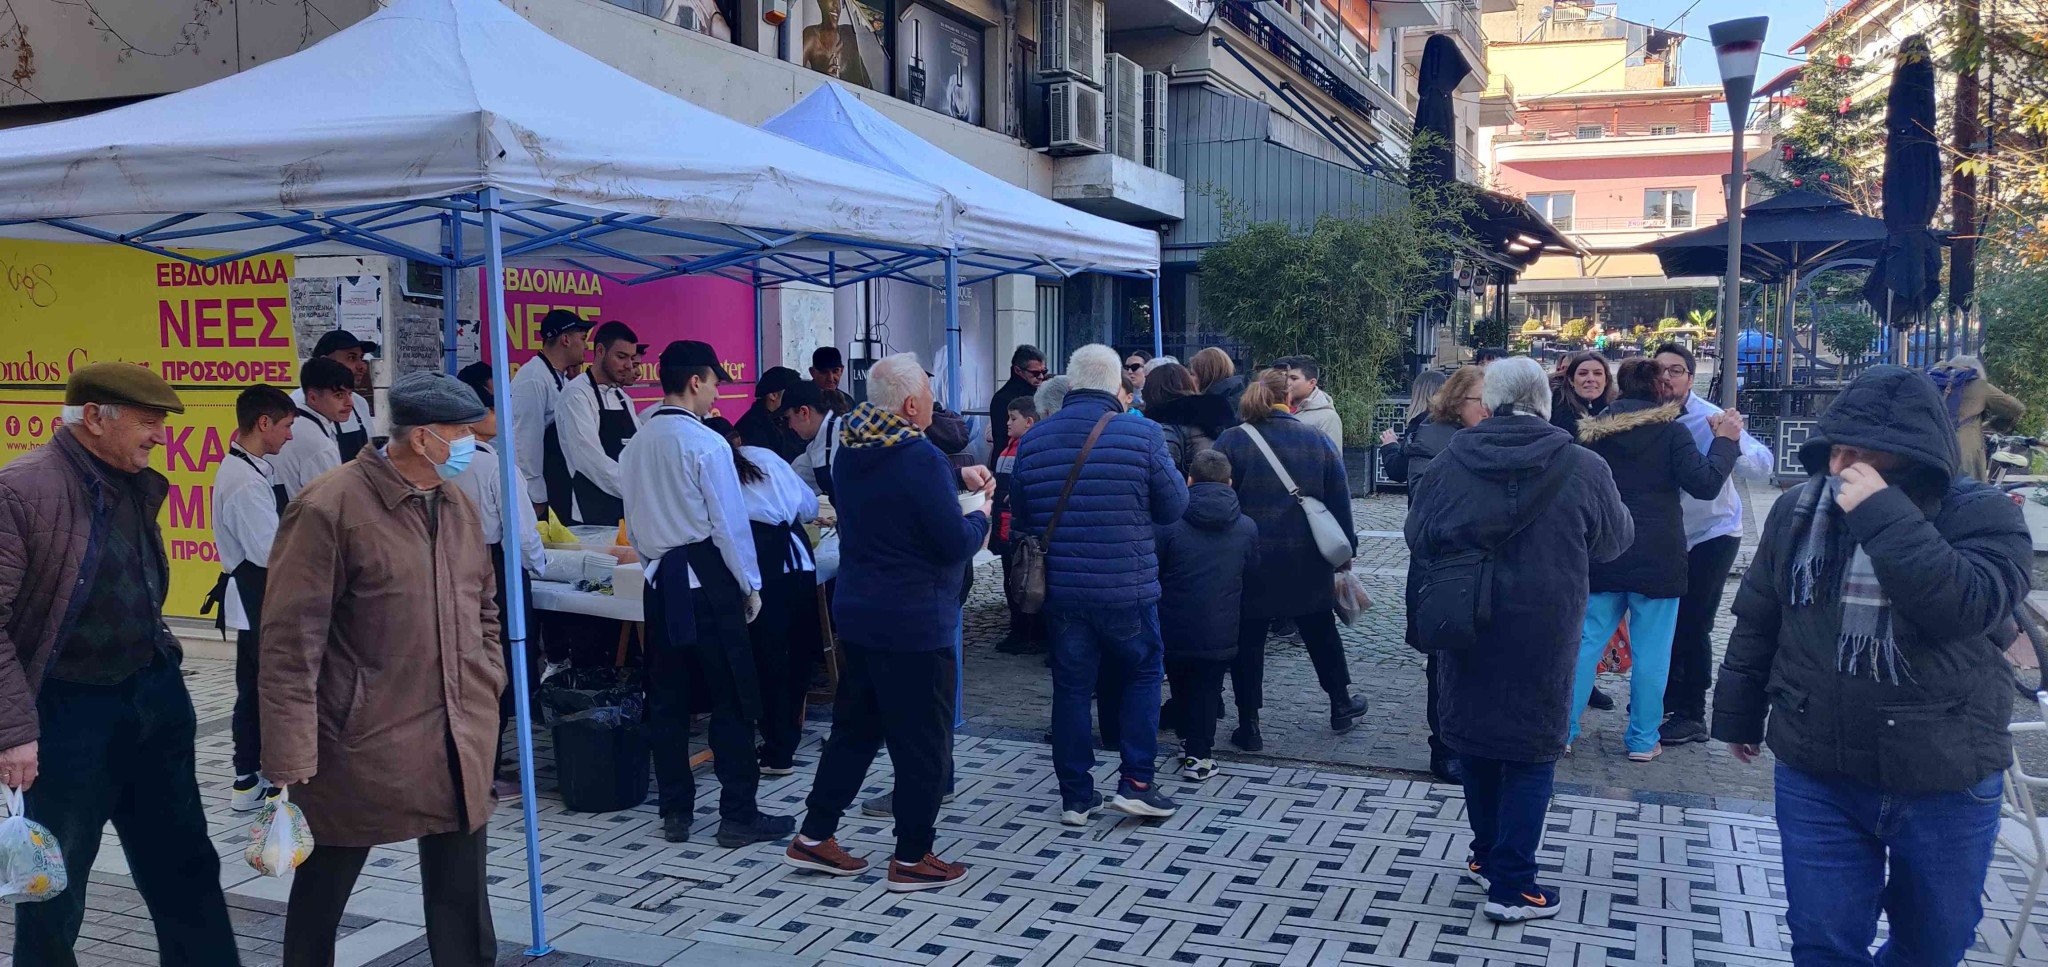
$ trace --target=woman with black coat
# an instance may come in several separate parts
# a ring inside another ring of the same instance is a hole
[[[1231,401],[1221,396],[1201,393],[1191,372],[1179,363],[1163,363],[1146,376],[1142,392],[1143,411],[1146,416],[1161,425],[1169,457],[1184,476],[1188,473],[1195,454],[1212,448],[1222,432],[1236,422]]]
[[[1196,380],[1199,391],[1203,394],[1220,397],[1233,408],[1237,405],[1249,382],[1246,376],[1236,373],[1235,363],[1224,349],[1212,346],[1200,350],[1190,360],[1188,366]],[[1228,416],[1227,426],[1235,426],[1239,420],[1234,409]]]
[[[1285,467],[1302,494],[1320,500],[1332,511],[1352,548],[1357,547],[1345,470],[1339,453],[1320,432],[1298,421],[1287,408],[1287,372],[1267,368],[1246,388],[1238,413],[1244,423],[1223,433],[1215,447],[1228,458],[1243,512],[1258,525],[1260,568],[1247,580],[1239,637],[1239,651],[1232,673],[1239,723],[1231,742],[1242,750],[1257,751],[1262,747],[1257,715],[1263,704],[1263,660],[1268,626],[1273,619],[1294,619],[1322,687],[1330,699],[1332,730],[1349,731],[1366,710],[1365,702],[1350,695],[1350,678],[1335,623],[1335,571],[1318,549],[1304,511],[1251,436],[1256,431]]]
[[[1552,378],[1553,398],[1551,421],[1577,439],[1579,425],[1582,420],[1602,414],[1618,395],[1607,359],[1599,353],[1591,351],[1569,353],[1561,362],[1556,373]]]
[[[1598,662],[1625,615],[1629,623],[1632,657],[1626,751],[1632,761],[1647,762],[1662,753],[1659,736],[1679,600],[1688,591],[1688,559],[1680,493],[1709,501],[1719,493],[1740,454],[1742,418],[1733,411],[1713,421],[1714,440],[1703,455],[1689,430],[1678,421],[1685,401],[1658,403],[1658,370],[1652,359],[1639,357],[1623,362],[1618,381],[1622,395],[1602,415],[1580,423],[1579,442],[1606,460],[1623,501],[1634,519],[1635,541],[1618,559],[1591,566],[1589,600],[1583,625],[1574,691],[1574,712],[1582,712],[1592,690]],[[1579,727],[1575,713],[1567,742],[1575,741]]]

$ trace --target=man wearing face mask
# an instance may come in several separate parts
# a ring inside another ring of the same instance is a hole
[[[282,960],[292,964],[332,964],[339,920],[371,847],[417,840],[429,950],[436,965],[494,964],[496,948],[485,887],[486,823],[496,804],[492,789],[500,693],[506,677],[491,561],[475,505],[452,481],[468,467],[477,447],[472,428],[488,413],[470,387],[443,373],[407,374],[389,390],[394,429],[385,449],[365,448],[352,462],[310,484],[286,510],[273,543],[262,624],[259,681],[263,772],[303,810],[319,848],[295,872],[288,903]]]
[[[1944,404],[1927,376],[1889,364],[1868,369],[1825,411],[1800,455],[1813,478],[1776,501],[1733,607],[1737,620],[1714,693],[1712,735],[1746,763],[1767,743],[1776,760],[1774,783],[1794,963],[1869,963],[1880,909],[1890,916],[1891,931],[1877,964],[1955,964],[1975,941],[1983,888],[1999,827],[2004,768],[2011,763],[2011,672],[2002,653],[2017,637],[2012,614],[2027,592],[2033,548],[2023,516],[2005,494],[1959,475],[1960,457]]]

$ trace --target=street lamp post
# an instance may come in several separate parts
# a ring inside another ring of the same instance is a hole
[[[1732,133],[1732,156],[1725,194],[1727,198],[1728,248],[1720,336],[1720,405],[1728,410],[1736,407],[1739,378],[1738,341],[1741,327],[1740,300],[1742,217],[1746,169],[1746,119],[1769,17],[1749,17],[1713,24],[1709,27],[1723,86]]]

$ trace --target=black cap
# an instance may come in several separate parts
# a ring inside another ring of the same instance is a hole
[[[728,437],[734,434],[734,426],[721,415],[714,415],[704,418],[703,422],[705,426],[717,433],[721,437]]]
[[[793,385],[802,381],[801,376],[793,369],[778,366],[771,368],[764,372],[757,382],[756,388],[756,398],[761,399],[772,393],[784,391]]]
[[[550,341],[562,334],[577,331],[589,331],[594,325],[573,311],[558,308],[549,311],[543,318],[540,324],[539,333],[543,341]]]
[[[708,343],[696,340],[677,340],[669,344],[662,352],[659,358],[659,370],[664,371],[675,369],[697,367],[708,367],[713,371],[715,381],[721,383],[728,381],[726,373],[715,351]]]
[[[366,356],[376,356],[379,351],[379,344],[362,340],[347,330],[338,328],[323,334],[316,343],[310,355],[314,357],[323,357],[336,353],[360,348]]]
[[[844,359],[840,350],[834,346],[823,346],[815,349],[811,359],[811,368],[820,371],[844,368]]]
[[[822,393],[816,383],[804,379],[790,385],[783,390],[780,411],[786,413],[798,407],[807,407],[816,412],[821,413],[827,409]]]
[[[649,346],[637,342],[637,335],[633,329],[625,323],[617,321],[609,321],[596,328],[590,340],[595,345],[604,345],[618,341],[634,341],[638,353],[644,354]]]

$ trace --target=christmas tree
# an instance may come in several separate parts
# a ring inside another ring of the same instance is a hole
[[[1840,32],[1831,32],[1812,47],[1797,82],[1793,123],[1778,136],[1775,171],[1755,171],[1754,176],[1766,196],[1801,188],[1844,199],[1861,213],[1876,215],[1882,195],[1879,184],[1882,161],[1884,99],[1876,96],[1856,103],[1854,93],[1870,81],[1871,66],[1857,65],[1844,49]]]

